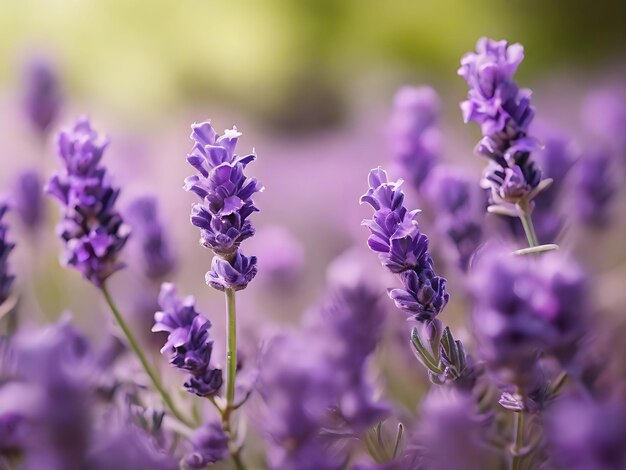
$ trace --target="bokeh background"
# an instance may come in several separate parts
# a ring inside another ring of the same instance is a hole
[[[249,168],[267,187],[257,200],[262,212],[253,217],[265,241],[274,239],[272,226],[288,231],[290,242],[263,243],[251,239],[246,252],[260,256],[259,279],[239,297],[243,334],[258,337],[259,331],[280,324],[293,324],[323,294],[327,267],[334,258],[354,246],[363,251],[362,260],[371,260],[371,272],[383,274],[374,256],[365,251],[366,230],[359,223],[369,212],[358,205],[358,197],[365,191],[367,170],[377,165],[390,166],[387,126],[393,94],[401,85],[433,85],[443,102],[444,159],[479,175],[484,162],[472,153],[480,132],[476,126],[463,125],[458,103],[466,96],[466,84],[456,74],[460,58],[482,35],[524,44],[527,56],[517,76],[520,85],[533,89],[538,120],[567,132],[581,148],[593,141],[581,123],[581,107],[588,92],[605,87],[626,91],[626,3],[622,1],[528,1],[462,0],[418,1],[308,0],[222,1],[200,0],[112,0],[106,1],[60,0],[0,1],[0,189],[8,192],[17,172],[36,167],[47,179],[59,165],[54,150],[54,132],[81,114],[89,114],[95,126],[113,139],[105,159],[122,190],[121,206],[126,208],[137,195],[154,194],[160,199],[160,215],[178,259],[178,269],[172,277],[181,292],[195,294],[207,315],[221,329],[222,296],[203,285],[211,255],[197,243],[198,231],[187,222],[193,197],[182,190],[182,179],[193,172],[185,162],[190,123],[210,118],[219,130],[236,125],[243,132],[239,153],[255,148],[260,158]],[[75,273],[58,267],[59,244],[52,234],[58,217],[55,205],[50,204],[46,228],[34,236],[14,225],[13,237],[18,241],[16,269],[27,309],[50,321],[69,308],[81,325],[95,331],[109,323],[92,291]],[[609,311],[623,305],[626,256],[623,218],[615,217],[610,229],[599,232],[572,227],[563,240],[600,279],[599,303]],[[45,57],[58,72],[64,100],[61,115],[44,141],[35,136],[22,110],[25,66],[32,57]],[[264,281],[264,265],[292,241],[301,260],[296,282],[276,287]],[[138,268],[129,259],[129,269],[114,277],[112,287],[128,310],[132,309],[134,292],[143,288],[135,275]],[[463,323],[463,281],[437,259],[450,284],[453,300],[449,316]],[[395,394],[409,404],[418,398],[399,382]],[[615,214],[624,214],[623,191],[615,205]],[[410,195],[413,205],[420,204],[417,195]]]

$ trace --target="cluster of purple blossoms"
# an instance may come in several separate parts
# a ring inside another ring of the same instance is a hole
[[[211,361],[213,343],[209,338],[208,330],[211,326],[211,322],[195,310],[195,300],[191,295],[181,301],[178,297],[175,287],[169,283],[163,283],[159,297],[159,303],[161,310],[154,315],[155,324],[152,331],[156,332],[163,331],[168,333],[167,341],[160,352],[168,357],[170,364],[189,373],[189,377],[184,386],[190,392],[202,397],[213,396],[218,392],[223,382],[221,369],[212,368]]]
[[[236,144],[241,134],[234,128],[219,136],[208,121],[192,126],[191,138],[196,142],[187,160],[199,173],[186,178],[184,187],[188,191],[194,192],[202,201],[192,206],[191,223],[201,229],[201,244],[210,249],[217,255],[213,261],[211,271],[207,272],[206,283],[220,290],[229,289],[239,290],[245,288],[257,273],[256,256],[246,257],[239,248],[240,243],[253,235],[255,230],[248,219],[251,214],[258,210],[251,197],[264,188],[255,178],[247,178],[244,173],[245,167],[257,157],[253,154],[240,157],[234,153]]]
[[[108,138],[101,137],[91,126],[90,122],[85,118],[80,118],[71,129],[62,131],[58,138],[58,151],[64,165],[64,171],[53,176],[47,185],[47,191],[62,203],[62,219],[57,228],[58,233],[65,244],[62,262],[76,269],[88,280],[100,287],[108,277],[125,265],[117,261],[118,254],[124,246],[130,234],[129,228],[114,207],[120,191],[112,185],[106,168],[100,164],[104,152],[109,142]]]
[[[614,174],[614,158],[608,150],[599,148],[590,151],[581,157],[575,170],[574,186],[575,190],[573,197],[572,209],[578,220],[585,224],[597,227],[602,227],[607,225],[610,219],[609,214],[611,207],[610,203],[615,197],[617,190],[617,186]]]
[[[24,78],[25,87],[23,100],[25,113],[35,129],[42,135],[46,134],[52,124],[58,116],[61,104],[61,93],[59,81],[56,72],[50,63],[45,59],[41,57],[35,57],[28,62],[25,69]]]
[[[190,442],[192,450],[185,455],[184,462],[187,468],[192,469],[204,469],[209,465],[227,458],[229,453],[228,446],[228,438],[219,422],[209,422],[196,429],[190,437]]]
[[[483,179],[483,184],[486,189],[490,189],[492,203],[508,207],[518,205],[527,212],[541,180],[541,173],[530,157],[531,152],[539,148],[537,141],[528,135],[528,128],[534,116],[534,110],[530,102],[531,91],[519,88],[513,77],[524,56],[521,44],[510,45],[505,41],[496,41],[482,37],[477,43],[476,52],[466,54],[462,59],[458,74],[464,78],[469,86],[468,99],[460,104],[465,122],[474,121],[481,126],[483,137],[475,149],[478,154],[489,158],[490,162]]]
[[[176,263],[163,226],[158,216],[158,200],[152,196],[143,196],[135,199],[129,207],[128,214],[133,230],[133,237],[140,245],[140,258],[142,270],[149,279],[156,280],[161,279],[172,272]]]
[[[626,423],[623,418],[626,414],[626,405],[618,400],[612,399],[597,403],[587,398],[566,397],[563,401],[558,403],[549,411],[546,424],[547,436],[551,451],[551,464],[556,468],[579,470],[621,469],[626,467]]]
[[[361,197],[361,203],[368,203],[375,211],[373,218],[364,220],[362,224],[368,227],[371,233],[367,243],[373,252],[377,252],[382,264],[401,279],[404,288],[390,289],[389,295],[399,309],[421,322],[431,322],[443,309],[450,298],[446,290],[446,280],[436,275],[433,268],[433,262],[428,252],[428,237],[421,232],[415,219],[419,210],[408,211],[403,205],[404,195],[400,188],[402,181],[389,182],[385,171],[380,167],[369,172],[369,191]]]
[[[0,388],[0,401],[3,405],[0,415],[0,463],[5,456],[10,462],[20,462],[19,468],[27,469],[76,470],[87,468],[98,470],[113,468],[121,469],[152,468],[160,470],[172,470],[177,467],[174,462],[154,448],[146,433],[133,425],[120,426],[113,417],[116,411],[97,407],[106,406],[97,400],[96,381],[101,372],[97,359],[86,338],[64,318],[58,324],[41,331],[27,331],[12,338],[9,345],[9,353],[0,358],[0,370],[5,371]],[[101,419],[94,419],[97,414]]]
[[[482,241],[483,237],[484,207],[484,199],[470,177],[465,172],[444,166],[438,166],[431,174],[425,188],[426,196],[433,207],[437,212],[435,223],[440,233],[444,235],[452,249],[454,256],[459,267],[464,270],[468,269],[470,260]]]
[[[440,100],[436,92],[430,87],[404,87],[399,90],[394,97],[392,113],[389,124],[389,133],[391,149],[395,162],[400,168],[402,173],[418,191],[440,158],[442,142],[438,121],[441,110]]]
[[[479,262],[473,280],[475,302],[472,320],[478,341],[480,355],[492,370],[496,371],[506,383],[515,385],[526,391],[536,380],[536,363],[541,355],[551,355],[567,367],[576,353],[579,342],[585,331],[588,308],[588,281],[582,270],[568,258],[556,252],[545,254],[538,258],[513,255],[496,251],[485,253]]]
[[[10,252],[14,249],[15,244],[8,241],[7,237],[8,231],[8,226],[4,223],[3,219],[8,209],[8,206],[6,202],[0,200],[0,304],[2,304],[10,295],[13,282],[15,277],[9,273],[8,259]]]

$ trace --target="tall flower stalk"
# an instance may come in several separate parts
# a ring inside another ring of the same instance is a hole
[[[117,307],[105,283],[111,275],[125,266],[117,259],[131,233],[115,206],[120,190],[113,185],[105,167],[100,162],[110,139],[97,134],[87,118],[79,118],[72,128],[62,131],[58,137],[58,152],[65,169],[52,177],[47,186],[47,191],[61,202],[62,216],[56,230],[64,244],[61,260],[62,264],[73,267],[100,290],[121,330],[155,388],[175,417],[185,424],[190,423],[176,406],[146,357],[132,331]]]
[[[191,223],[201,230],[201,244],[215,253],[210,269],[206,275],[206,284],[225,293],[227,318],[226,386],[225,403],[221,406],[214,401],[221,414],[223,430],[229,438],[230,454],[237,468],[243,468],[240,440],[232,423],[232,413],[244,403],[235,403],[235,394],[237,363],[237,321],[235,293],[248,285],[257,273],[257,257],[244,255],[240,247],[241,242],[254,235],[255,229],[247,218],[258,209],[251,197],[264,188],[255,178],[248,178],[244,173],[245,167],[257,157],[253,154],[238,156],[234,152],[240,134],[236,128],[225,131],[223,135],[218,135],[209,121],[193,125],[191,135],[194,145],[187,157],[187,162],[199,172],[186,178],[184,188],[196,194],[201,200],[192,206]]]

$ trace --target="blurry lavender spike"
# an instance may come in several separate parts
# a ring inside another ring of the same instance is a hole
[[[491,161],[481,184],[484,188],[490,189],[493,204],[528,204],[532,192],[541,182],[541,173],[530,158],[531,152],[539,148],[537,141],[527,135],[528,127],[534,116],[534,109],[530,103],[531,90],[519,88],[513,77],[524,56],[522,46],[518,44],[509,45],[506,41],[496,41],[482,37],[477,43],[476,52],[467,53],[462,59],[458,74],[464,78],[469,86],[468,99],[460,104],[465,122],[474,121],[480,125],[484,137],[475,149],[478,154],[488,157]]]
[[[61,104],[61,93],[59,81],[57,74],[52,65],[48,60],[42,57],[35,57],[28,62],[25,69],[24,78],[24,110],[27,117],[40,134],[45,135],[58,116]]]
[[[254,228],[247,218],[258,209],[251,198],[254,194],[263,190],[262,185],[254,178],[247,178],[244,173],[245,167],[257,157],[253,154],[241,157],[233,154],[240,134],[236,129],[228,130],[219,137],[209,122],[193,125],[191,137],[196,143],[187,158],[188,163],[199,172],[185,179],[184,188],[196,194],[203,201],[192,206],[191,223],[201,229],[201,244],[210,249],[220,256],[228,257],[233,255],[241,242],[254,234]]]
[[[623,418],[626,414],[626,406],[623,402],[609,401],[602,403],[595,403],[587,399],[570,397],[557,403],[548,415],[547,424],[548,450],[554,468],[565,468],[575,470],[586,470],[621,469],[626,467],[626,423]]]
[[[443,309],[450,298],[446,290],[446,280],[436,275],[433,266],[433,261],[428,252],[428,237],[421,232],[415,219],[419,210],[409,211],[403,206],[404,195],[400,188],[402,181],[388,182],[386,171],[379,167],[370,171],[368,192],[360,198],[361,203],[368,203],[375,211],[372,219],[366,219],[362,222],[371,232],[368,242],[370,249],[377,253],[383,265],[393,273],[399,274],[404,288],[390,290],[389,294],[400,310],[420,321],[428,321],[434,319]]]
[[[109,141],[93,130],[88,119],[80,117],[72,128],[62,131],[58,138],[58,153],[65,167],[63,171],[53,176],[48,183],[47,192],[59,200],[62,207],[62,219],[57,228],[60,237],[65,244],[62,262],[77,269],[85,278],[99,287],[113,273],[125,266],[116,260],[130,234],[130,230],[114,207],[120,191],[111,184],[106,168],[100,165],[100,161]]]
[[[441,104],[437,93],[431,88],[426,86],[417,88],[409,86],[399,89],[394,98],[393,109],[389,125],[389,133],[391,150],[395,161],[411,184],[419,190],[433,167],[437,164],[441,154],[441,135],[438,122],[441,111]]]
[[[129,217],[133,227],[134,237],[140,245],[143,271],[148,278],[153,279],[160,279],[172,272],[175,266],[175,260],[163,226],[159,219],[158,210],[158,202],[156,198],[152,196],[143,196],[135,199],[131,204],[129,208]]]
[[[611,202],[614,198],[617,190],[613,167],[613,158],[609,152],[599,149],[590,151],[580,159],[576,168],[575,181],[574,186],[575,190],[573,195],[574,203],[570,208],[578,219],[583,223],[598,227],[606,226],[610,220],[609,212],[611,207]]]
[[[552,130],[543,130],[540,135],[543,147],[537,154],[537,161],[542,170],[544,176],[553,180],[552,184],[535,199],[536,205],[533,215],[534,226],[540,243],[552,243],[556,241],[563,224],[563,219],[559,205],[560,200],[563,195],[565,179],[574,164],[576,159],[570,138],[562,133]]]
[[[326,355],[339,386],[336,406],[338,414],[352,432],[358,435],[385,417],[389,411],[388,405],[374,399],[374,392],[367,376],[367,364],[376,347],[381,339],[384,328],[385,311],[381,303],[381,294],[364,279],[363,273],[354,272],[347,266],[341,265],[358,261],[349,259],[355,253],[349,253],[340,257],[334,262],[329,271],[331,282],[328,295],[318,311],[312,312],[310,335],[322,338],[326,345]]]
[[[19,216],[23,224],[30,230],[36,229],[42,222],[44,218],[44,212],[43,187],[44,185],[38,172],[34,170],[26,170],[17,176],[14,186],[12,205]]]
[[[421,419],[405,451],[407,455],[414,454],[421,464],[418,468],[426,468],[434,470],[446,470],[452,468],[475,469],[494,468],[494,456],[487,444],[487,429],[484,417],[479,414],[476,408],[476,399],[470,394],[461,392],[452,388],[435,388],[424,399],[421,406]]]
[[[585,99],[582,110],[582,118],[583,122],[588,129],[602,138],[614,151],[619,152],[621,157],[626,157],[626,93],[622,90],[606,88],[591,92]]]
[[[8,412],[4,413],[0,413],[0,457],[4,456],[17,455],[21,452],[27,437],[24,429],[26,421],[25,417],[18,413],[12,412]]]
[[[262,424],[266,438],[268,467],[273,470],[338,470],[344,467],[347,457],[343,451],[332,449],[320,434],[323,425],[327,419],[327,411],[336,395],[337,383],[334,372],[328,362],[319,359],[325,357],[325,345],[308,337],[284,334],[271,339],[264,354],[259,380],[259,391],[266,405],[266,411]]]
[[[304,249],[300,241],[289,231],[285,227],[277,226],[265,226],[257,232],[250,245],[258,255],[258,263],[262,272],[262,278],[269,286],[274,288],[293,287],[299,280],[304,269],[305,257]]]
[[[224,259],[217,256],[213,258],[211,269],[205,276],[207,284],[216,289],[222,291],[227,289],[240,290],[244,289],[257,273],[257,260],[255,256],[247,257],[239,249],[230,261]]]
[[[467,270],[470,259],[482,241],[483,230],[484,208],[480,191],[465,172],[444,166],[439,166],[432,171],[425,189],[426,196],[433,207],[437,210],[436,225],[442,235],[446,237],[454,253],[453,257],[461,269]]]
[[[190,392],[203,397],[214,395],[218,392],[222,384],[222,370],[211,367],[211,359],[213,343],[209,338],[208,331],[211,326],[211,322],[195,310],[195,299],[190,296],[181,301],[178,297],[175,287],[169,283],[163,283],[159,297],[159,303],[161,310],[155,314],[155,324],[152,330],[154,332],[164,331],[169,333],[167,341],[161,350],[162,354],[167,356],[173,366],[189,372],[190,376],[184,387]]]
[[[8,241],[8,225],[2,220],[8,209],[8,204],[0,199],[0,305],[11,295],[11,287],[16,276],[10,274],[9,271],[8,261],[9,255],[15,246],[15,244]]]
[[[500,374],[505,382],[516,385],[526,390],[534,380],[533,371],[539,354],[552,354],[567,367],[577,351],[580,340],[588,327],[587,315],[589,310],[588,285],[586,276],[576,264],[564,255],[557,252],[547,253],[538,258],[515,256],[499,251],[482,253],[472,280],[472,290],[475,301],[472,322],[477,339],[479,354],[487,363],[488,367]]]
[[[191,469],[204,469],[210,464],[214,463],[227,458],[229,454],[228,445],[228,438],[224,432],[220,423],[216,422],[210,422],[203,425],[194,431],[190,438],[192,449],[185,457],[184,461],[187,467]]]

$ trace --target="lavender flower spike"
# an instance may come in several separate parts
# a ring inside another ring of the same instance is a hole
[[[541,174],[530,157],[530,153],[539,148],[537,141],[526,134],[534,116],[534,109],[530,103],[531,90],[519,88],[513,77],[523,58],[523,47],[518,44],[509,45],[506,41],[496,41],[482,37],[477,43],[476,52],[467,53],[462,59],[458,74],[464,78],[469,86],[468,99],[460,104],[465,122],[474,121],[480,125],[484,137],[475,149],[477,153],[491,160],[482,183],[484,188],[491,189],[492,203],[505,206],[519,204],[528,213],[530,201],[536,194],[535,190],[541,181]]]
[[[37,57],[30,60],[25,69],[24,78],[25,85],[23,103],[25,113],[32,125],[44,136],[52,124],[58,116],[61,103],[61,95],[59,81],[56,72],[48,61],[41,57]]]
[[[392,272],[399,275],[404,288],[390,289],[389,294],[399,309],[421,322],[433,320],[443,309],[449,300],[449,295],[446,290],[446,280],[436,275],[433,268],[433,261],[428,252],[428,237],[420,231],[415,218],[419,210],[409,211],[403,206],[404,195],[400,188],[402,181],[389,182],[385,171],[379,167],[369,172],[369,191],[361,197],[361,203],[368,203],[375,211],[373,218],[364,220],[362,224],[368,227],[371,233],[367,243],[373,252],[377,252],[382,264]]]
[[[8,209],[8,205],[4,202],[0,200],[0,305],[8,298],[11,292],[10,290],[14,280],[15,276],[9,274],[8,265],[8,257],[15,245],[7,240],[8,227],[2,220]]]
[[[18,175],[14,184],[14,189],[12,205],[19,216],[23,224],[30,230],[34,230],[43,222],[45,210],[43,198],[43,183],[38,172],[31,170],[26,170]]]
[[[53,176],[47,185],[47,191],[61,202],[62,210],[62,219],[57,228],[58,233],[65,245],[62,263],[74,267],[88,280],[100,287],[106,279],[125,265],[117,261],[117,256],[124,246],[130,234],[130,228],[123,223],[122,218],[114,207],[120,191],[112,185],[106,169],[99,163],[110,140],[99,135],[92,127],[88,119],[80,117],[71,129],[63,130],[58,136],[58,153],[65,166],[63,171]]]
[[[219,137],[209,122],[192,125],[193,130],[191,137],[196,143],[187,158],[188,163],[197,170],[198,174],[186,178],[184,188],[188,191],[194,192],[202,201],[192,206],[191,223],[201,229],[201,244],[224,257],[232,256],[242,241],[253,235],[255,231],[248,218],[253,212],[258,211],[251,197],[264,188],[253,178],[247,178],[244,174],[245,167],[257,157],[253,154],[241,157],[233,154],[240,133],[236,129],[228,130]]]
[[[181,301],[178,297],[174,284],[164,283],[159,294],[159,304],[162,310],[155,314],[155,324],[152,330],[154,332],[164,331],[169,333],[167,341],[160,352],[169,358],[169,362],[175,367],[187,371],[190,375],[185,387],[188,391],[202,397],[211,396],[218,392],[222,384],[222,374],[220,369],[216,369],[211,366],[211,359],[213,342],[209,340],[208,331],[211,326],[211,322],[195,310],[195,299],[190,296]]]

